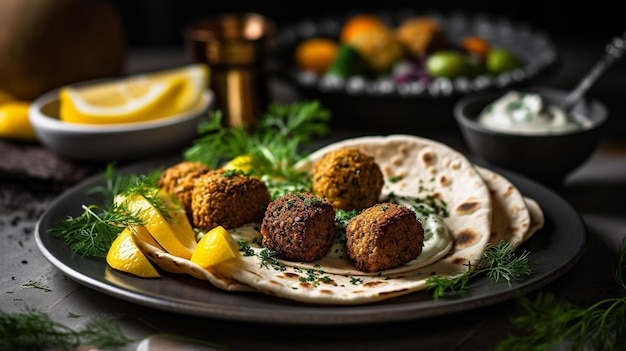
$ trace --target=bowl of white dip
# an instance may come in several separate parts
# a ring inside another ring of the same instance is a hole
[[[569,111],[562,110],[558,105],[567,95],[568,91],[542,87],[527,87],[513,90],[468,95],[457,102],[454,108],[454,115],[466,144],[475,158],[486,163],[512,170],[549,185],[558,185],[572,172],[579,167],[591,156],[598,144],[608,117],[608,113],[604,104],[597,100],[587,98],[578,103]]]

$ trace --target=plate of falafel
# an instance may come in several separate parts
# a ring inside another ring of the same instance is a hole
[[[140,244],[146,255],[164,274],[159,279],[144,279],[114,270],[103,261],[81,259],[48,232],[59,218],[67,216],[67,208],[86,201],[85,190],[103,181],[100,176],[89,179],[62,195],[41,218],[36,231],[39,247],[52,264],[80,283],[120,298],[162,309],[217,318],[275,323],[346,324],[412,319],[451,313],[502,301],[545,285],[567,271],[579,258],[586,239],[584,227],[575,211],[557,195],[530,180],[508,172],[483,168],[470,162],[464,155],[439,142],[407,134],[349,139],[328,145],[314,152],[296,166],[310,175],[311,190],[271,194],[250,174],[222,170],[203,170],[190,188],[169,189],[181,199],[181,206],[190,206],[190,220],[198,230],[198,235],[218,223],[224,226],[242,247],[242,255],[206,269],[149,244]],[[517,250],[528,250],[531,262],[541,262],[525,280],[492,285],[484,278],[478,278],[470,291],[434,299],[427,290],[427,281],[431,276],[450,277],[462,274],[479,262],[487,246],[505,240]],[[137,174],[163,168],[163,178],[174,179],[168,172],[186,165],[185,161],[168,159],[127,167],[124,172]],[[208,195],[194,184],[205,182],[210,177],[220,177],[221,186],[203,186],[213,189]]]

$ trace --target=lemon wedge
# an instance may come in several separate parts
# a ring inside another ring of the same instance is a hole
[[[193,64],[185,66],[151,73],[132,75],[125,78],[84,86],[62,86],[59,93],[60,105],[60,119],[67,122],[86,124],[109,124],[139,122],[157,119],[175,115],[195,108],[201,103],[202,97],[208,86],[209,68],[204,64]]]
[[[152,278],[161,277],[157,271],[135,242],[135,238],[131,230],[127,227],[119,234],[110,247],[106,257],[106,261],[112,268],[141,277],[148,278]]]
[[[201,238],[196,247],[191,258],[191,262],[195,263],[204,268],[206,268],[240,256],[239,247],[229,232],[221,226],[217,226],[209,231]]]
[[[36,141],[37,137],[35,132],[30,123],[28,113],[31,103],[27,101],[9,101],[7,102],[0,103],[0,138],[28,141]]]
[[[245,173],[246,172],[250,171],[250,170],[252,166],[252,157],[249,155],[241,155],[234,158],[227,163],[222,166],[223,169],[226,169],[239,170]]]
[[[136,214],[141,218],[143,225],[160,246],[172,255],[186,259],[190,259],[193,252],[197,244],[194,231],[184,210],[173,198],[170,194],[164,191],[159,191],[159,197],[168,207],[168,213],[164,215],[155,207],[153,203],[140,194],[134,194],[127,197],[120,194],[116,196],[116,203],[124,203],[126,207],[131,213]]]

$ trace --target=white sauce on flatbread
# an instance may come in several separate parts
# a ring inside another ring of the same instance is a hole
[[[358,270],[347,256],[345,246],[345,232],[338,236],[326,255],[320,260],[313,262],[299,262],[284,260],[278,260],[282,263],[288,266],[304,269],[313,269],[327,273],[359,276],[370,275],[384,275],[405,272],[424,267],[438,260],[447,254],[453,246],[453,240],[451,234],[441,220],[435,215],[417,214],[419,220],[424,220],[429,229],[425,231],[422,253],[415,259],[401,266],[381,271],[369,273]],[[245,240],[251,248],[258,249],[264,249],[261,244],[262,236],[259,230],[259,224],[253,222],[252,224],[229,230],[235,241]]]

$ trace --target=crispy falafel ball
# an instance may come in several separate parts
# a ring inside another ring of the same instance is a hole
[[[400,266],[418,257],[422,252],[424,237],[424,231],[413,210],[407,207],[393,203],[380,203],[363,210],[349,221],[346,228],[346,248],[348,256],[352,259],[357,269],[366,272],[375,272]]]
[[[333,243],[337,230],[335,223],[335,210],[332,204],[310,193],[289,193],[274,200],[268,206],[261,226],[262,242],[263,246],[276,252],[277,257],[293,261],[312,262],[323,257],[328,251]]]
[[[311,173],[313,193],[326,199],[339,209],[348,210],[361,210],[378,202],[384,181],[383,175],[379,166],[372,157],[356,149],[350,148],[345,148],[329,152],[313,165]]]
[[[192,192],[192,205],[193,223],[197,228],[208,230],[220,225],[227,229],[236,228],[248,223],[261,221],[266,208],[270,201],[270,195],[266,184],[257,177],[245,175],[241,171],[220,169],[210,171],[197,179]]]
[[[191,207],[192,191],[196,180],[199,176],[208,172],[209,168],[204,164],[200,162],[183,161],[167,168],[161,173],[158,182],[158,187],[163,189],[177,198],[185,211],[189,219],[192,220],[192,211]]]

